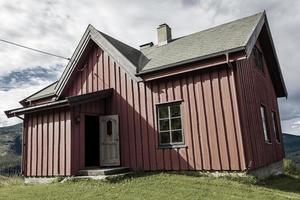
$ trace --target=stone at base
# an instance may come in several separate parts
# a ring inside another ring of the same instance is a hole
[[[283,160],[280,161],[275,163],[273,163],[271,164],[260,168],[249,171],[248,174],[254,175],[256,177],[261,180],[262,179],[264,179],[270,176],[275,176],[280,175],[284,173],[283,162]]]
[[[49,178],[41,177],[26,177],[24,180],[25,184],[47,184],[51,183],[57,179],[58,178],[53,177]]]

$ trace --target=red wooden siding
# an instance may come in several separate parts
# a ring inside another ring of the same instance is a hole
[[[71,139],[71,128],[70,111],[63,109],[58,110],[53,110],[26,115],[24,125],[24,141],[26,141],[23,152],[23,170],[25,176],[48,176],[59,175],[66,176],[71,175],[70,167],[71,165],[71,153],[70,149]]]
[[[83,63],[78,69],[69,84],[69,88],[65,92],[65,96],[73,96],[110,88],[114,89],[113,96],[109,99],[75,107],[72,111],[72,116],[81,115],[81,122],[76,125],[72,123],[72,146],[77,147],[72,149],[72,174],[84,166],[84,115],[88,113],[97,115],[110,114],[118,114],[120,118],[120,142],[121,164],[134,169],[155,170],[241,170],[245,169],[244,155],[243,150],[235,89],[235,82],[232,71],[225,66],[209,71],[200,71],[171,78],[167,78],[156,81],[142,82],[137,82],[109,55],[97,47],[93,47]],[[186,148],[165,149],[158,148],[158,141],[156,115],[156,104],[167,102],[175,100],[182,100],[184,120],[184,133]]]
[[[265,145],[259,122],[260,118],[259,109],[260,101],[266,105],[269,112],[269,124],[272,125],[270,110],[279,111],[274,90],[267,71],[264,76],[253,69],[254,64],[252,59],[237,61],[237,66],[232,69],[225,65],[215,67],[144,82],[136,82],[116,60],[98,47],[94,45],[72,75],[63,94],[65,97],[79,95],[113,88],[113,93],[110,98],[92,101],[67,108],[63,108],[29,114],[25,115],[24,132],[24,152],[23,171],[26,176],[40,176],[75,175],[77,171],[85,167],[85,115],[105,115],[118,114],[120,124],[120,149],[121,165],[129,167],[135,170],[245,170],[248,166],[250,161],[253,160],[253,166],[257,167],[282,159],[283,153],[281,144]],[[156,105],[174,101],[182,101],[182,107],[184,139],[186,146],[175,148],[158,148],[158,138]],[[276,136],[271,133],[273,142]],[[74,119],[80,119],[79,123]]]
[[[281,143],[277,143],[275,134],[272,128],[272,120],[271,111],[275,111],[277,116],[278,130],[281,134],[278,105],[276,95],[265,60],[264,63],[263,72],[257,69],[254,58],[252,55],[249,59],[245,60],[237,61],[236,72],[237,87],[239,103],[242,128],[246,160],[247,166],[253,169],[264,166],[283,159],[284,155],[283,147]],[[271,145],[265,142],[261,120],[260,109],[261,104],[266,105],[268,123],[271,139]],[[257,43],[258,47],[259,43]]]

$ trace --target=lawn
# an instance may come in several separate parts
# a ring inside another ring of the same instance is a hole
[[[156,173],[140,173],[121,178],[103,181],[81,180],[74,180],[61,183],[59,182],[46,185],[23,185],[21,178],[9,179],[0,177],[0,199],[10,200],[11,199],[64,199],[68,200],[83,199],[128,199],[132,200],[137,199],[182,199],[186,200],[191,199],[300,199],[300,179],[292,176],[283,176],[269,179],[263,182],[257,182],[252,178],[218,178],[201,176],[194,174]]]

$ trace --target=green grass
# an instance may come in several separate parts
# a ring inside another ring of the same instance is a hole
[[[283,176],[271,178],[262,182],[255,182],[253,178],[227,178],[229,177],[218,178],[201,176],[191,173],[186,174],[164,173],[140,173],[125,177],[103,181],[81,180],[74,180],[62,183],[56,183],[45,185],[24,185],[20,179],[16,178],[13,181],[6,178],[0,178],[0,199],[32,199],[69,199],[73,200],[78,199],[128,199],[132,200],[139,199],[182,199],[186,200],[191,199],[300,199],[300,179],[296,176]]]

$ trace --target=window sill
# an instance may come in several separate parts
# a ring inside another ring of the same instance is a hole
[[[272,143],[268,141],[265,141],[266,144],[271,145]]]
[[[175,149],[184,148],[188,148],[188,146],[184,144],[179,144],[177,145],[172,145],[158,146],[157,149]]]

